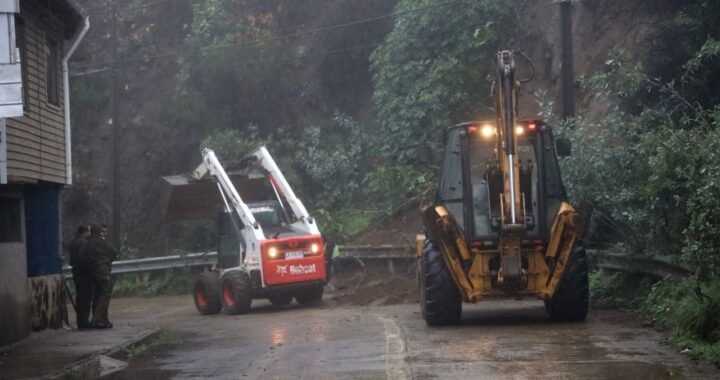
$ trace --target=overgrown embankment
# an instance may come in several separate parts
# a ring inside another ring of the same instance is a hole
[[[566,124],[564,134],[573,140],[575,155],[562,163],[567,187],[573,200],[591,200],[596,210],[612,219],[627,252],[671,257],[693,268],[694,275],[688,280],[664,280],[653,284],[641,283],[635,296],[623,291],[626,279],[612,278],[597,282],[596,291],[622,302],[640,301],[641,311],[672,331],[674,341],[679,347],[688,348],[701,355],[718,359],[720,350],[720,200],[720,91],[714,86],[707,86],[717,79],[720,66],[720,28],[715,21],[720,15],[720,4],[710,1],[700,1],[674,8],[671,19],[658,27],[653,42],[644,54],[632,56],[621,50],[615,50],[605,61],[604,69],[581,80],[586,93],[608,105],[599,117],[590,113],[580,115],[574,122]]]

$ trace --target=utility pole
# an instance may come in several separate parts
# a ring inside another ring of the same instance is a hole
[[[119,132],[119,128],[117,102],[117,89],[118,71],[117,62],[118,58],[117,37],[117,13],[115,0],[109,0],[110,6],[110,27],[111,31],[110,40],[112,55],[112,68],[110,98],[111,118],[109,122],[112,130],[112,224],[112,229],[111,233],[113,244],[117,249],[120,249],[121,238],[122,228],[121,230],[120,199],[121,191],[119,177],[119,146],[118,142]]]
[[[561,36],[562,47],[561,66],[562,109],[562,115],[563,119],[569,119],[574,118],[575,114],[574,79],[574,62],[573,57],[572,26],[572,0],[554,0],[555,3],[559,4],[560,10]]]

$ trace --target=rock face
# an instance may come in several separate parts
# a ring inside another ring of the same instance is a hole
[[[625,51],[635,58],[642,57],[654,32],[667,20],[666,16],[670,10],[660,2],[604,0],[578,2],[573,4],[573,39],[575,76],[578,84],[580,78],[589,76],[603,69],[609,54],[614,51]],[[539,89],[547,91],[546,101],[553,101],[558,114],[561,96],[560,89],[561,55],[560,20],[558,6],[545,1],[531,0],[520,16],[523,30],[519,31],[518,38],[513,48],[524,53],[533,60],[536,70],[535,80],[522,85],[519,100],[519,109],[522,118],[534,118],[540,110],[534,95]],[[589,116],[601,116],[606,110],[604,105],[582,91],[580,86],[576,86],[576,101],[578,111],[583,110],[590,112]],[[520,60],[519,65],[527,65]]]

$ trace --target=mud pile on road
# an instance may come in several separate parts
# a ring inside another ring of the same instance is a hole
[[[325,299],[328,304],[339,306],[374,306],[418,303],[418,292],[414,274],[391,274],[387,272],[369,272],[365,271],[346,276],[340,275],[332,279],[330,288]]]

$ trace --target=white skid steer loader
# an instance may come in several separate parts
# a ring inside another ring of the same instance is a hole
[[[228,314],[240,314],[250,312],[252,298],[268,298],[273,305],[287,305],[295,298],[302,305],[320,302],[327,279],[323,241],[315,221],[295,194],[264,145],[255,150],[228,174],[212,150],[202,150],[203,161],[190,175],[163,177],[173,188],[167,211],[167,219],[192,219],[208,214],[208,210],[222,209],[218,215],[218,263],[213,271],[203,272],[196,278],[193,295],[196,307],[201,314],[215,314],[222,310]],[[209,196],[210,190],[217,196]]]

